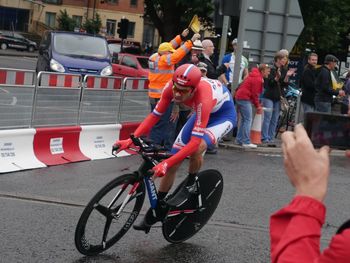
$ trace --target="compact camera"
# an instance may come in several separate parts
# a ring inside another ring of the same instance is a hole
[[[337,115],[325,113],[315,112],[309,112],[305,113],[304,124],[306,130],[312,142],[315,147],[320,147],[324,145],[328,145],[332,148],[345,150],[346,149],[350,149],[350,116],[346,115]]]

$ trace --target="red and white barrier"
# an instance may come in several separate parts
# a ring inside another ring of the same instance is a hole
[[[35,129],[17,129],[13,130],[4,130],[0,131],[0,173],[29,169],[42,167],[46,167],[46,165],[38,160],[34,154],[33,145],[34,136],[36,132]]]
[[[44,87],[51,87],[58,88],[56,87],[69,88],[80,88],[81,84],[81,77],[80,75],[70,74],[64,74],[45,72],[40,72],[38,76],[39,82],[39,86]]]
[[[125,83],[125,89],[130,90],[143,90],[148,89],[149,82],[148,79],[138,79],[126,78]]]
[[[88,75],[84,77],[85,88],[92,89],[121,89],[122,82],[122,78],[114,77],[108,77],[92,76]]]
[[[37,131],[34,137],[34,141],[33,145],[35,154],[38,159],[47,165],[55,165],[73,162],[91,160],[81,152],[79,146],[79,139],[81,127],[77,126],[73,126],[71,127],[43,128],[36,128]]]
[[[13,69],[1,69],[0,67],[0,85],[34,85],[35,83],[35,72],[33,71],[29,71]]]
[[[82,126],[82,128],[80,135],[79,143],[79,147],[82,153],[86,156],[93,160],[98,159],[104,159],[114,157],[111,153],[112,151],[112,146],[119,137],[119,133],[122,126],[119,124],[113,124],[109,125],[100,125]]]
[[[48,128],[26,129],[6,130],[0,131],[0,173],[43,167],[81,161],[100,159],[115,157],[111,154],[112,146],[117,139],[128,139],[140,123],[125,123],[123,124],[96,125],[86,126],[56,127]],[[131,151],[121,151],[116,157],[128,156],[135,153]]]

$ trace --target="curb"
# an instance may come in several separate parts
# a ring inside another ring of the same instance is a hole
[[[232,143],[227,143],[223,142],[225,143],[219,143],[219,147],[221,147],[227,149],[233,149],[238,151],[251,152],[271,153],[282,153],[282,148],[280,147],[264,147],[258,146],[258,147],[254,149],[250,148],[243,148],[242,146],[236,145]]]
[[[273,147],[264,147],[258,146],[258,147],[254,149],[248,148],[244,148],[238,145],[236,145],[232,143],[228,143],[222,142],[224,143],[219,143],[219,147],[227,149],[232,149],[237,151],[246,152],[268,153],[279,153],[283,154],[283,152],[281,146]],[[335,150],[335,149],[331,151],[330,156],[339,157],[344,157],[345,159],[345,151],[343,150]]]

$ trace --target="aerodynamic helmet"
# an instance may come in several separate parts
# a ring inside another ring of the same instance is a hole
[[[182,65],[176,69],[173,75],[173,82],[182,86],[193,87],[194,87],[200,82],[201,76],[201,72],[198,67],[192,64],[185,64],[183,65]]]

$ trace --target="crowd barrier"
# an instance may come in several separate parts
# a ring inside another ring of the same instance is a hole
[[[49,72],[41,72],[36,76],[35,71],[8,69],[0,69],[0,173],[36,168],[73,162],[108,158],[113,157],[111,153],[111,147],[116,140],[128,138],[142,120],[146,117],[150,110],[147,92],[148,80],[143,78],[131,78],[107,77],[87,75],[83,78],[79,75]],[[130,152],[122,151],[118,156],[130,155]]]
[[[11,129],[22,128],[28,128],[31,126],[32,112],[32,108],[34,97],[36,82],[36,76],[35,71],[29,70],[3,69],[0,69],[0,129],[5,128]]]
[[[30,71],[9,69],[0,69],[0,129],[28,128],[45,127],[106,124],[120,123],[124,121],[140,122],[150,111],[147,92],[147,79],[143,78],[132,78],[110,77],[87,75],[86,74],[82,80],[81,75],[49,72],[41,72],[36,76],[34,71]]]
[[[15,129],[11,130],[0,130],[0,173],[16,171],[41,167],[45,167],[46,165],[38,159],[34,153],[33,142],[36,131],[35,129]]]
[[[29,169],[38,168],[75,162],[92,160],[112,158],[112,146],[116,140],[128,138],[130,133],[132,133],[138,125],[138,123],[127,124],[92,125],[84,126],[74,126],[18,129],[0,131],[0,173],[10,172]],[[121,151],[116,157],[128,156],[134,153],[129,151]]]

